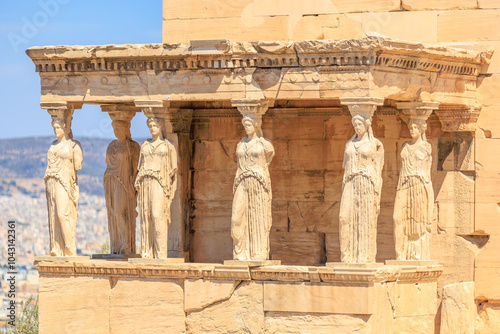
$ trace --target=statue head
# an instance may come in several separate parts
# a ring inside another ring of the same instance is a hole
[[[115,135],[118,140],[122,140],[131,139],[130,126],[130,122],[125,121],[121,120],[112,120],[112,125],[114,132]]]
[[[60,118],[56,118],[52,120],[51,124],[54,130],[54,133],[58,139],[59,140],[61,139],[69,133],[69,127],[67,123],[64,119]]]
[[[147,125],[153,137],[156,136],[162,136],[163,134],[164,125],[165,123],[163,119],[156,117],[149,117],[147,120]]]
[[[361,138],[367,132],[370,140],[374,137],[373,136],[371,125],[371,118],[368,118],[363,116],[359,114],[357,114],[352,117],[352,122],[355,132],[354,138]]]
[[[245,115],[242,120],[242,123],[244,127],[246,133],[249,137],[256,133],[258,137],[262,137],[263,136],[261,127],[262,125],[262,120],[263,119],[254,117],[247,115]]]
[[[413,139],[418,139],[418,137],[422,137],[423,140],[426,141],[426,137],[425,133],[427,129],[427,124],[425,120],[419,119],[410,119],[408,123],[408,127],[410,131],[410,134]]]

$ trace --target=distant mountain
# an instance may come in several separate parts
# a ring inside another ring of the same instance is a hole
[[[30,138],[0,139],[0,194],[8,194],[14,191],[19,191],[30,194],[39,192],[43,190],[43,178],[45,173],[47,162],[47,152],[55,137],[32,137]],[[82,170],[78,172],[80,192],[104,196],[104,191],[102,185],[102,178],[106,168],[105,159],[106,148],[113,139],[87,138],[76,138],[81,143],[83,150],[83,159]],[[136,140],[141,144],[144,140]]]

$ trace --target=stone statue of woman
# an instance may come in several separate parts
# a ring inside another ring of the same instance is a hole
[[[109,145],[106,152],[106,160],[107,168],[104,174],[103,180],[108,218],[108,227],[110,235],[110,254],[134,254],[136,249],[135,244],[135,236],[137,195],[134,187],[140,148],[139,144],[131,139],[130,128],[130,122],[119,120],[113,120],[112,124],[117,140],[113,140]]]
[[[429,249],[431,225],[434,197],[430,174],[432,162],[431,145],[427,142],[425,134],[427,127],[425,120],[411,118],[408,124],[412,140],[403,144],[401,152],[401,163],[394,210],[394,231],[397,260],[430,260],[430,253]]]
[[[344,170],[343,187],[341,199],[339,220],[340,228],[341,261],[347,263],[374,263],[376,255],[377,220],[380,209],[380,199],[382,183],[382,172],[384,161],[384,151],[382,143],[374,137],[371,127],[371,118],[357,114],[352,117],[355,134],[347,143],[345,147],[343,166]]]
[[[272,197],[270,176],[268,167],[274,155],[274,148],[270,141],[262,137],[261,119],[246,115],[242,121],[247,136],[239,142],[236,149],[237,163],[237,171],[233,188],[234,195],[232,208],[231,231],[233,242],[233,259],[242,261],[261,260],[269,260],[269,235],[272,223],[271,207]]]
[[[176,189],[177,157],[177,153],[173,144],[163,137],[164,120],[160,118],[150,117],[147,122],[152,138],[145,141],[141,147],[138,168],[138,174],[135,183],[135,187],[138,194],[138,198],[140,218],[141,242],[141,256],[144,258],[167,259],[167,251],[168,229],[171,218],[170,208]]]
[[[76,222],[78,218],[78,208],[79,190],[77,176],[77,171],[81,169],[83,158],[82,148],[79,142],[72,139],[70,125],[67,120],[61,118],[57,118],[52,121],[53,130],[57,138],[50,147],[47,156],[47,168],[44,179],[45,181],[48,212],[48,220],[50,239],[50,256],[76,256],[75,234]]]

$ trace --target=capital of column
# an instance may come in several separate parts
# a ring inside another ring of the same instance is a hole
[[[341,104],[346,105],[349,109],[352,117],[359,115],[367,119],[371,119],[377,107],[378,106],[382,106],[384,103],[384,98],[376,97],[341,97],[340,100]]]
[[[40,102],[40,107],[46,110],[50,115],[52,120],[59,119],[63,119],[69,126],[71,129],[72,116],[75,109],[79,109],[82,107],[82,103],[69,103],[65,101],[54,101],[52,102]]]
[[[231,103],[233,107],[236,107],[243,117],[248,116],[254,118],[262,119],[262,117],[267,111],[270,106],[274,105],[274,101],[270,99],[249,99],[246,98],[242,99],[231,99]]]
[[[161,118],[164,122],[164,133],[173,133],[174,131],[170,113],[169,112],[170,102],[166,101],[158,100],[135,100],[134,103],[135,107],[137,107],[141,109],[147,118]]]
[[[147,118],[153,117],[157,117],[166,118],[168,115],[168,109],[170,105],[170,102],[159,100],[134,100],[135,107],[140,108],[144,113]]]
[[[111,104],[107,105],[101,105],[101,112],[107,112],[112,120],[113,121],[121,121],[130,122],[137,112],[139,112],[142,110],[139,108],[134,106],[122,104]]]
[[[426,121],[433,111],[439,108],[439,102],[398,102],[396,104],[397,108],[402,110],[403,114],[410,120],[421,120]]]

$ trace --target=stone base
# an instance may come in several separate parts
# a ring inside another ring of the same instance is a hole
[[[183,258],[173,258],[161,259],[141,258],[129,258],[127,263],[140,264],[174,264],[185,263],[185,259]]]
[[[382,267],[385,264],[381,263],[354,263],[334,262],[329,262],[325,263],[326,267],[347,269],[348,268],[357,268],[370,269]]]
[[[93,259],[112,260],[126,260],[130,258],[141,258],[141,255],[139,254],[92,254],[91,258]]]
[[[34,259],[35,264],[38,262],[46,261],[47,262],[70,262],[83,261],[90,260],[90,256],[53,256],[47,255],[49,256],[35,256],[35,261]]]
[[[422,260],[386,260],[385,263],[386,265],[407,266],[424,266],[435,265],[439,265],[439,262],[434,260],[426,260],[428,261]]]
[[[442,272],[442,266],[406,267],[404,271],[395,266],[380,266],[373,268],[345,266],[341,268],[292,266],[266,266],[254,267],[199,263],[181,263],[174,265],[131,264],[126,262],[93,260],[73,263],[59,263],[37,262],[40,279],[40,306],[39,311],[40,333],[101,333],[116,334],[136,332],[141,333],[224,333],[228,332],[267,333],[434,333],[437,308],[437,279]],[[129,259],[129,261],[149,260],[149,263],[160,263],[153,259]]]
[[[277,266],[281,265],[281,261],[279,260],[251,260],[247,261],[231,260],[225,260],[223,265],[236,266],[241,265],[250,267],[271,266]]]

